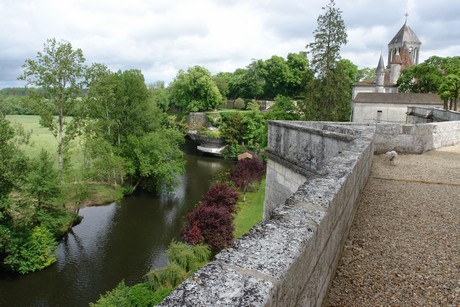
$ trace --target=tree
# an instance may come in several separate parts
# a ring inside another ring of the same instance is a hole
[[[48,152],[42,149],[38,158],[39,159],[34,160],[28,177],[28,190],[31,195],[36,199],[38,204],[37,208],[39,211],[44,204],[52,202],[53,199],[59,197],[61,191],[59,183],[59,179],[57,175],[57,171],[53,167],[53,163],[50,156]]]
[[[289,97],[279,95],[275,99],[274,105],[268,114],[268,118],[272,120],[299,120],[300,118],[299,111],[297,107]]]
[[[216,84],[213,80],[210,73],[206,68],[199,66],[195,66],[188,69],[186,73],[181,69],[170,86],[170,95],[171,103],[182,112],[191,112],[212,110],[224,101]]]
[[[15,244],[10,244],[7,257],[5,257],[4,264],[10,267],[11,270],[24,274],[45,268],[57,261],[56,248],[57,250],[57,244],[51,232],[46,227],[38,226],[33,229],[31,234],[25,238],[20,237],[16,238],[22,242]]]
[[[121,148],[120,154],[125,160],[126,170],[132,182],[134,182],[134,189],[141,183],[143,188],[151,191],[163,187],[170,190],[177,182],[177,174],[182,174],[184,169],[183,152],[179,150],[179,145],[183,143],[184,139],[183,134],[177,130],[173,129],[162,128],[143,135],[139,137],[133,136],[128,136],[127,140]]]
[[[458,75],[450,74],[443,77],[441,83],[439,87],[439,92],[440,96],[445,102],[445,109],[457,111],[458,110],[457,106],[457,102],[460,97],[460,76]]]
[[[301,95],[309,81],[313,78],[313,73],[310,68],[307,56],[305,52],[300,52],[298,53],[289,53],[287,57],[287,64],[291,72],[291,79],[288,84],[288,89],[286,95],[292,98]]]
[[[244,97],[256,99],[257,97],[261,97],[264,93],[265,80],[263,76],[264,62],[261,60],[253,60],[246,68],[245,72],[242,77],[241,83],[242,89],[242,93],[241,97]]]
[[[127,182],[132,183],[135,188],[140,184],[146,189],[153,190],[162,186],[171,187],[176,181],[176,174],[183,172],[183,155],[179,148],[183,140],[183,136],[178,130],[166,128],[166,117],[164,112],[152,99],[146,86],[142,73],[138,70],[120,71],[116,73],[111,72],[104,67],[93,67],[92,71],[93,75],[85,108],[88,120],[86,135],[89,158],[86,165],[93,169],[92,173],[113,183],[122,182],[124,173],[128,178]],[[103,155],[93,155],[91,151],[100,153],[102,149],[107,152]],[[97,143],[100,139],[105,140]]]
[[[169,93],[167,89],[165,87],[164,81],[158,81],[154,83],[149,85],[148,87],[149,95],[149,99],[150,97],[152,103],[159,107],[162,111],[166,112],[168,111],[170,106],[169,97]]]
[[[336,8],[334,0],[330,0],[329,4],[325,7],[323,7],[324,14],[319,16],[317,20],[317,27],[313,33],[315,40],[306,46],[312,56],[311,65],[317,77],[323,79],[334,69],[340,57],[340,48],[347,43],[347,36],[345,24],[341,16],[342,12],[340,9]]]
[[[293,80],[293,76],[289,66],[284,58],[279,56],[274,55],[270,59],[266,60],[263,66],[264,88],[264,95],[267,97],[274,97],[280,94],[283,95],[288,95],[289,90],[289,86],[292,80]]]
[[[28,160],[24,153],[17,148],[13,143],[13,139],[15,135],[14,129],[6,119],[4,115],[0,114],[0,189],[0,221],[2,217],[1,210],[2,204],[6,199],[11,191],[22,186],[24,183],[29,169]]]
[[[347,35],[345,25],[341,15],[341,10],[335,7],[335,1],[331,0],[329,4],[323,8],[324,14],[319,16],[317,20],[318,25],[314,33],[314,41],[306,46],[311,54],[311,65],[315,73],[315,78],[309,83],[304,106],[304,111],[306,119],[311,120],[325,120],[340,121],[349,120],[351,95],[351,91],[346,70],[344,64],[340,65],[340,50],[341,46],[347,43]]]
[[[442,72],[439,66],[429,64],[425,62],[407,68],[402,71],[399,78],[397,82],[399,92],[428,93],[432,93],[437,92],[442,76]]]
[[[230,177],[235,184],[243,193],[243,199],[246,203],[246,193],[254,182],[260,182],[265,172],[265,167],[262,161],[258,158],[254,158],[252,159],[243,159],[238,161],[234,168],[231,172]]]
[[[39,87],[42,91],[36,92],[35,101],[39,115],[41,116],[41,124],[50,129],[50,130],[57,139],[58,145],[58,168],[60,181],[62,182],[63,156],[70,140],[75,136],[71,131],[66,129],[66,116],[71,115],[75,111],[82,88],[85,83],[86,66],[84,65],[85,59],[81,49],[74,50],[69,42],[64,41],[58,42],[54,38],[48,40],[44,45],[44,52],[37,52],[37,60],[27,59],[23,67],[23,73],[18,79],[27,81],[28,85]],[[57,120],[52,116],[57,115]]]
[[[365,82],[375,82],[376,78],[376,67],[363,67],[365,68],[358,69],[358,81]]]
[[[228,96],[230,91],[229,88],[229,84],[231,77],[231,73],[225,72],[221,72],[214,76],[213,75],[213,80],[218,88],[220,93],[225,100]]]

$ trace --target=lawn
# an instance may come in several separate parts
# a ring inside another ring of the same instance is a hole
[[[29,158],[37,158],[42,148],[49,152],[54,161],[54,166],[57,170],[57,141],[48,128],[40,126],[39,121],[39,116],[35,115],[7,115],[5,118],[14,124],[20,124],[26,132],[31,130],[30,143],[19,146]],[[109,185],[97,184],[92,184],[86,187],[73,184],[63,184],[66,206],[71,207],[76,203],[75,196],[78,188],[87,190],[87,197],[82,201],[81,206],[105,204],[120,199],[122,195],[120,187],[113,187]],[[83,163],[83,155],[81,146],[78,138],[70,143],[71,148],[69,152],[71,159],[71,165],[77,174]],[[67,179],[69,182],[74,180]]]
[[[235,238],[239,238],[249,231],[254,225],[262,221],[263,215],[263,206],[265,194],[265,177],[261,182],[261,183],[257,191],[252,192],[248,192],[246,196],[246,203],[243,202],[241,197],[237,204],[238,206],[238,210],[234,220],[235,232],[234,231]]]
[[[30,142],[26,145],[21,145],[21,149],[25,151],[26,155],[31,158],[38,157],[42,148],[49,152],[51,156],[55,161],[55,166],[57,169],[57,140],[48,128],[42,127],[39,123],[39,116],[35,115],[7,115],[5,118],[14,124],[20,124],[26,132],[31,131]],[[76,170],[83,164],[83,156],[80,144],[78,143],[78,139],[71,142],[71,148],[70,152],[71,158],[71,162]]]

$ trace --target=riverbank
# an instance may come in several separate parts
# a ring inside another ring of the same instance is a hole
[[[363,306],[378,305],[399,306],[403,305],[424,306],[443,306],[460,304],[460,256],[458,252],[460,245],[460,205],[460,144],[428,152],[421,155],[399,155],[396,159],[396,166],[391,166],[383,155],[374,157],[372,171],[366,187],[362,194],[358,209],[339,264],[336,275],[329,293],[326,306]]]

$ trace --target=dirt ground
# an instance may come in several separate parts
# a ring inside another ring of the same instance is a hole
[[[361,197],[357,213],[348,237],[339,266],[325,305],[332,306],[460,306],[460,144],[428,152],[421,155],[398,155],[394,167],[390,164],[383,154],[374,156],[372,171],[366,187]]]

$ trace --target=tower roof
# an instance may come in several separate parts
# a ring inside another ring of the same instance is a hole
[[[380,57],[378,65],[376,71],[376,73],[384,73],[385,69],[384,63],[382,55],[380,55]]]
[[[409,44],[421,44],[420,40],[418,38],[412,29],[405,23],[402,27],[394,37],[389,43],[389,45],[396,44],[401,44],[401,45],[405,42]]]

